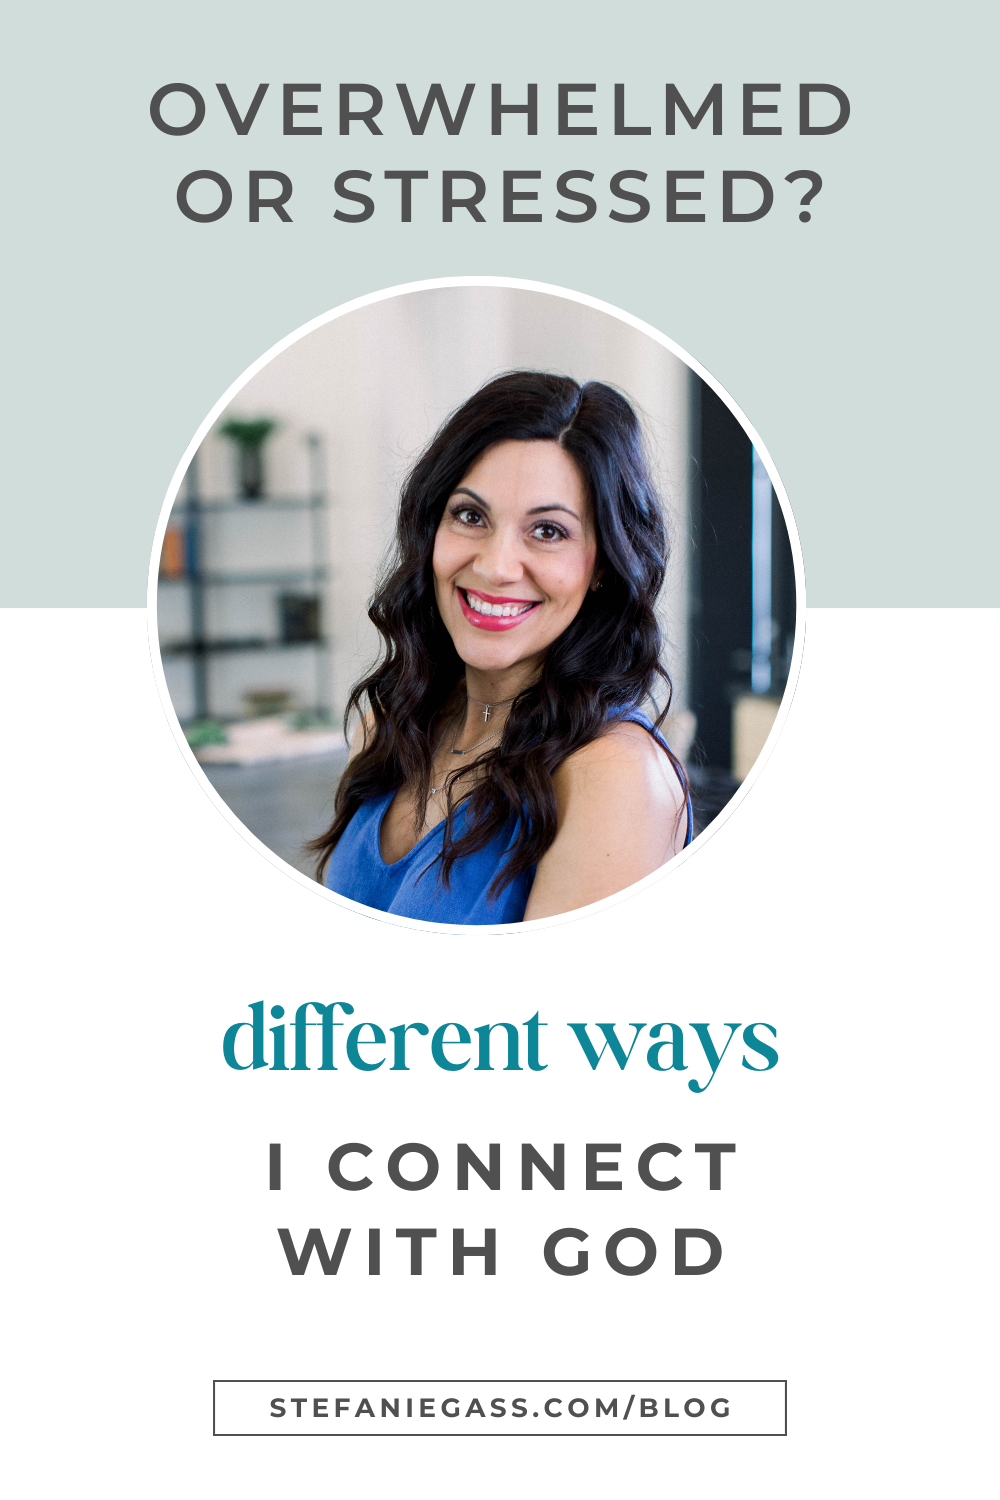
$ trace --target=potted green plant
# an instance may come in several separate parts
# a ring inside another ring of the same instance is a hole
[[[219,432],[234,443],[237,453],[238,485],[241,497],[246,500],[256,500],[262,497],[264,489],[262,450],[267,438],[277,425],[275,421],[265,418],[246,420],[233,418],[220,425]]]

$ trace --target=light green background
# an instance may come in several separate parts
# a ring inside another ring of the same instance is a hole
[[[419,278],[480,274],[522,277],[574,288],[624,308],[670,335],[722,382],[761,433],[789,493],[802,539],[810,604],[821,606],[989,605],[998,603],[995,406],[992,45],[985,5],[723,0],[713,3],[467,3],[348,5],[312,0],[62,4],[21,8],[7,26],[11,60],[5,92],[8,332],[5,350],[6,472],[2,602],[13,605],[142,605],[154,526],[175,464],[209,407],[251,361],[299,324],[356,295]],[[420,100],[435,81],[456,101],[466,81],[478,86],[462,136],[449,140],[436,116],[423,138],[411,139],[393,86],[402,80]],[[777,186],[775,209],[758,225],[722,225],[716,203],[722,168],[761,170]],[[173,202],[179,178],[201,167],[222,171],[235,185],[234,209],[214,226],[186,222]],[[852,119],[839,135],[802,140],[796,131],[798,82],[836,82],[852,99]],[[156,87],[177,80],[196,85],[209,103],[206,124],[194,135],[171,139],[152,128],[147,105]],[[663,85],[670,80],[695,104],[716,80],[724,85],[725,134],[663,134]],[[473,168],[487,178],[486,224],[440,223],[440,171]],[[383,138],[337,134],[337,84],[374,82],[384,93]],[[280,168],[293,178],[292,224],[246,222],[246,173]],[[665,224],[662,176],[668,167],[706,171],[707,224]],[[596,82],[597,138],[559,139],[554,121],[557,82]],[[502,168],[542,169],[542,225],[500,223]],[[334,222],[333,177],[348,166],[371,170],[380,210],[365,226]],[[781,138],[744,139],[739,107],[742,82],[781,82]],[[280,85],[321,81],[322,138],[281,136]],[[599,218],[578,227],[556,222],[555,176],[572,167],[594,171]],[[630,167],[648,172],[652,214],[633,227],[608,220],[610,174]],[[489,135],[489,84],[518,100],[528,81],[539,83],[540,133],[530,140],[514,116],[499,141]],[[213,86],[223,80],[244,105],[262,80],[272,85],[249,137],[236,138]],[[398,223],[398,186],[380,181],[391,167],[426,167],[432,180],[416,186],[414,223]],[[809,225],[801,225],[785,173],[807,166],[824,176]],[[627,84],[630,118],[654,126],[651,138],[613,137],[614,83]]]

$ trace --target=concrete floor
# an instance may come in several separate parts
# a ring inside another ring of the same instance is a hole
[[[347,760],[345,749],[329,755],[249,766],[204,765],[202,769],[214,788],[241,822],[270,849],[295,868],[309,875],[313,875],[314,857],[303,852],[304,843],[324,830],[332,820],[334,791]]]

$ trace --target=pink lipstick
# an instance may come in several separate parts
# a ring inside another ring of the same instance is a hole
[[[465,618],[478,629],[490,631],[505,631],[514,628],[530,615],[541,602],[540,600],[513,599],[507,596],[494,596],[457,587],[458,598]]]

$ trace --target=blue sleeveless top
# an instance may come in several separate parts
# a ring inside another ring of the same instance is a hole
[[[325,887],[356,902],[398,916],[454,925],[492,925],[522,922],[535,873],[534,866],[518,875],[494,900],[487,892],[515,840],[520,819],[513,817],[486,847],[459,860],[452,869],[448,888],[439,879],[439,858],[443,848],[444,821],[434,826],[404,857],[390,864],[383,859],[380,846],[381,823],[396,793],[393,789],[362,804],[355,813],[331,855],[325,874]],[[667,745],[646,715],[633,709],[615,715],[616,720],[640,723],[665,749]],[[465,802],[461,803],[455,812],[453,836],[457,841],[467,831]],[[689,796],[686,802],[687,825],[685,847],[693,840],[693,818]]]

